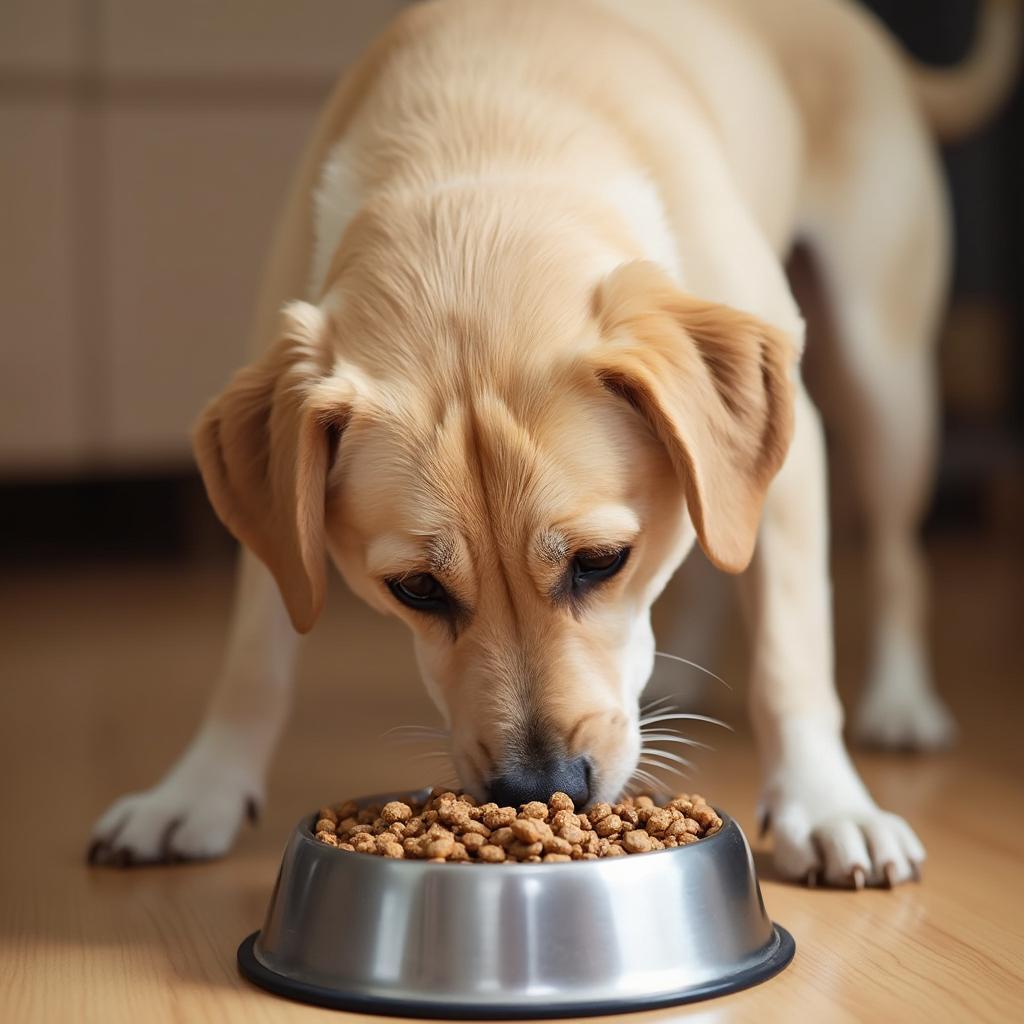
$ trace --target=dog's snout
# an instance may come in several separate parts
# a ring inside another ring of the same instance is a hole
[[[535,800],[546,802],[554,792],[565,792],[579,809],[586,806],[590,798],[591,769],[589,760],[585,757],[578,757],[572,760],[560,759],[552,763],[524,764],[518,765],[492,780],[487,786],[489,799],[501,806],[517,806]]]

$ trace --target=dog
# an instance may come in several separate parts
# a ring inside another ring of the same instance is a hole
[[[692,548],[719,572],[738,575],[753,639],[750,708],[763,771],[762,814],[773,830],[775,864],[784,877],[837,885],[896,884],[913,878],[926,853],[909,825],[875,805],[846,752],[834,683],[823,430],[799,373],[806,329],[784,267],[797,242],[809,248],[836,327],[837,428],[851,447],[867,520],[874,577],[875,663],[857,727],[871,741],[930,749],[949,742],[954,723],[932,686],[924,644],[925,577],[914,533],[931,479],[937,421],[932,355],[949,269],[948,212],[932,135],[959,136],[986,117],[1009,87],[1021,22],[1015,3],[987,2],[972,55],[946,72],[915,66],[870,15],[846,0],[435,0],[404,11],[335,89],[304,155],[274,243],[257,311],[256,357],[204,411],[195,433],[195,453],[214,510],[244,547],[226,667],[198,736],[159,785],[116,802],[94,828],[93,860],[138,863],[222,855],[261,794],[267,763],[285,718],[299,635],[313,627],[324,600],[328,558],[363,601],[409,625],[425,685],[446,721],[460,783],[477,796],[515,805],[562,789],[579,804],[616,798],[638,767],[640,698],[655,660],[649,609]]]

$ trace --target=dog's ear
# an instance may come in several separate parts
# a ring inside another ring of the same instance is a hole
[[[600,286],[595,297],[595,312],[602,331],[602,342],[588,357],[589,368],[607,389],[628,401],[641,415],[667,449],[685,492],[690,515],[703,551],[717,568],[736,573],[746,568],[753,554],[766,489],[783,462],[792,434],[794,389],[792,379],[795,347],[783,333],[744,313],[680,293],[655,265],[638,261],[618,268]]]
[[[315,306],[299,302],[284,309],[282,336],[261,360],[237,372],[225,390],[203,411],[193,435],[195,453],[211,504],[226,527],[264,562],[275,577],[295,628],[301,633],[310,630],[322,607],[326,583],[325,510],[327,477],[340,436],[351,414],[354,391],[351,379],[338,369],[324,337],[326,325],[323,315]]]

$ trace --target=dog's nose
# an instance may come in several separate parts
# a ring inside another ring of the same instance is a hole
[[[535,800],[546,802],[554,792],[564,792],[570,797],[577,808],[586,806],[590,798],[590,784],[591,768],[587,758],[579,757],[572,760],[561,759],[549,764],[522,764],[492,780],[487,786],[489,799],[500,806],[517,806]]]

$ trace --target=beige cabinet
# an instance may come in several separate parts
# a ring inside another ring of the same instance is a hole
[[[334,80],[402,5],[401,0],[175,0],[4,0],[0,13],[0,477],[173,469],[190,464],[188,436],[193,418],[241,359],[260,267],[289,175],[318,108]]]

